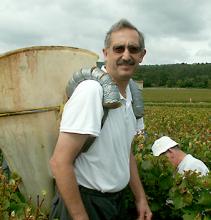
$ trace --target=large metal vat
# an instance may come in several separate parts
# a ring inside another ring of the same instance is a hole
[[[18,173],[21,177],[23,182],[20,188],[23,194],[28,197],[31,196],[35,204],[37,195],[41,195],[42,189],[47,192],[44,205],[48,210],[53,194],[53,179],[49,167],[49,159],[53,151],[58,136],[59,116],[59,106],[64,102],[65,96],[65,87],[68,80],[74,72],[78,70],[82,67],[90,67],[96,65],[98,57],[95,53],[82,49],[68,47],[52,46],[44,46],[42,47],[32,47],[18,50],[7,53],[0,56],[0,146],[11,170]]]

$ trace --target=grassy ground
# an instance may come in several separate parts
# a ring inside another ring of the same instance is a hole
[[[145,103],[149,102],[166,103],[166,102],[171,103],[198,103],[200,102],[211,103],[211,89],[191,89],[171,88],[144,88],[143,90],[143,94]]]

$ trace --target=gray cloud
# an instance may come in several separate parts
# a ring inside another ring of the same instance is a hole
[[[194,55],[201,57],[206,57],[204,56],[208,57],[211,57],[211,49],[202,49],[204,50],[200,50]]]
[[[91,50],[100,55],[100,59],[103,59],[102,54],[103,43],[105,34],[112,24],[121,18],[126,18],[136,25],[145,35],[146,41],[147,54],[144,63],[146,64],[188,62],[211,62],[211,57],[209,56],[211,31],[211,0],[203,0],[203,4],[196,0],[179,0],[175,1],[163,0],[131,0],[129,4],[127,0],[106,0],[106,2],[102,0],[62,0],[58,1],[54,0],[21,0],[17,1],[13,0],[2,0],[0,6],[0,53],[19,48],[37,45],[63,45],[83,48]]]
[[[203,32],[204,26],[204,20],[202,16],[204,12],[205,6],[194,1],[186,0],[188,1],[182,0],[173,1],[163,0],[155,1],[149,0],[145,0],[141,2],[139,7],[141,12],[144,13],[145,21],[147,24],[146,29],[150,34],[157,33],[157,35],[166,37],[172,36],[180,38],[188,38],[193,35],[191,39],[195,38]]]

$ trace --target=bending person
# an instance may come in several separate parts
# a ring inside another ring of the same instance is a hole
[[[190,170],[195,171],[201,174],[202,175],[207,175],[209,171],[209,170],[205,164],[200,160],[196,158],[189,154],[187,154],[178,147],[179,144],[167,136],[164,136],[156,140],[152,146],[152,151],[154,156],[158,156],[162,154],[165,154],[172,165],[177,168],[177,170],[180,174],[184,174],[184,172]]]

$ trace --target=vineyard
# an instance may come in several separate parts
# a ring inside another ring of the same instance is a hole
[[[202,160],[211,169],[211,108],[168,107],[164,106],[147,106],[145,109],[145,116],[146,134],[135,138],[134,147],[141,177],[147,194],[149,198],[149,203],[154,215],[154,219],[158,220],[163,219],[184,219],[186,220],[211,219],[211,175],[204,177],[200,177],[195,173],[188,172],[185,174],[185,178],[178,174],[166,159],[165,156],[153,157],[151,153],[151,146],[155,139],[163,135],[167,135],[171,137],[179,143],[182,150]]]
[[[145,133],[134,138],[134,150],[138,164],[140,174],[149,202],[155,220],[178,220],[182,219],[187,220],[211,220],[211,174],[202,178],[195,173],[187,172],[183,177],[177,173],[164,156],[157,157],[153,157],[151,151],[151,145],[157,138],[163,135],[168,135],[180,144],[181,149],[200,159],[211,169],[211,108],[186,105],[185,106],[151,105],[145,105]],[[38,207],[31,207],[30,202],[25,200],[19,193],[17,189],[20,179],[16,176],[8,181],[1,171],[0,176],[0,219],[19,219],[23,220],[30,219],[38,219],[42,220],[47,218],[45,214],[41,212],[40,208],[44,200],[38,198]],[[135,208],[129,191],[125,200],[128,212],[126,220],[135,220]],[[0,163],[2,160],[0,153]],[[155,101],[153,99],[147,101]]]

